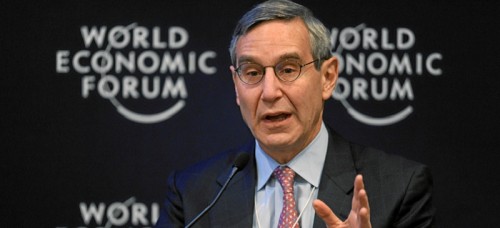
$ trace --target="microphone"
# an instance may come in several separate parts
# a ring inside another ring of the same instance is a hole
[[[195,224],[198,220],[212,208],[225,190],[228,184],[235,174],[246,166],[249,160],[249,156],[248,153],[240,152],[236,157],[236,158],[233,163],[232,169],[230,174],[226,181],[221,188],[216,196],[209,205],[192,220],[189,224],[184,227],[188,228]]]

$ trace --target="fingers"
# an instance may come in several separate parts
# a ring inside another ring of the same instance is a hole
[[[359,192],[362,190],[364,190],[364,186],[363,179],[361,175],[357,175],[355,178],[354,184],[354,188],[352,202],[351,209],[358,212],[361,207],[359,199]]]
[[[363,179],[361,175],[357,175],[354,182],[354,193],[353,195],[351,211],[346,221],[341,221],[325,203],[320,200],[316,200],[313,202],[313,206],[317,215],[324,221],[327,227],[356,227],[371,228],[370,215],[370,210],[367,193],[364,184]]]
[[[358,216],[357,215],[358,222],[361,226],[359,227],[371,227],[370,220],[370,210],[367,193],[365,189],[363,179],[361,175],[357,175],[355,181],[355,186],[352,209],[357,212]]]
[[[362,208],[358,217],[360,226],[359,227],[371,228],[370,216],[368,210],[366,208]]]
[[[357,192],[358,191],[365,188],[362,175],[360,174],[358,174],[355,179],[355,184],[354,182],[355,186],[354,185],[356,191],[357,188]]]
[[[343,222],[333,213],[333,211],[322,201],[317,199],[313,201],[313,206],[317,215],[324,221],[327,227],[334,226],[339,224]]]
[[[361,224],[361,227],[371,227],[370,222],[370,208],[369,206],[367,194],[365,190],[364,189],[359,192],[359,196],[360,208],[358,214],[359,223]]]

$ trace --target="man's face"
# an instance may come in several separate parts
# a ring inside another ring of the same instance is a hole
[[[250,62],[257,63],[263,66],[274,66],[284,59],[296,59],[302,64],[314,61],[311,51],[308,31],[301,19],[294,19],[290,21],[276,20],[261,23],[256,26],[238,40],[236,47],[236,56],[237,66],[231,66],[238,104],[244,120],[264,151],[276,159],[286,162],[307,146],[318,133],[321,125],[324,100],[328,99],[331,95],[337,75],[336,59],[332,58],[323,63],[320,71],[315,69],[314,64],[310,64],[302,68],[301,75],[298,79],[292,82],[284,82],[279,79],[271,67],[267,67],[263,79],[257,84],[249,85],[240,81],[235,71],[236,67],[243,62]]]

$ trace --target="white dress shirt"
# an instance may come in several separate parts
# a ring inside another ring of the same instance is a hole
[[[283,203],[283,194],[282,189],[278,181],[272,174],[275,168],[279,166],[287,166],[295,171],[294,194],[297,206],[298,214],[302,213],[299,223],[301,227],[312,227],[315,213],[312,204],[313,200],[317,198],[319,185],[327,150],[328,142],[328,132],[323,122],[320,131],[309,145],[286,164],[279,164],[262,150],[256,140],[255,154],[257,167],[257,182],[255,200],[255,209],[254,214],[253,227],[258,228],[277,227]]]

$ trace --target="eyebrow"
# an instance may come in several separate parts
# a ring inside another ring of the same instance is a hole
[[[292,59],[301,60],[300,56],[296,53],[295,52],[291,53],[286,53],[282,55],[278,58],[278,62],[287,59]],[[242,63],[244,62],[259,63],[251,56],[245,55],[241,55],[237,60],[237,65]]]
[[[251,56],[243,55],[241,56],[237,59],[237,60],[236,64],[238,65],[244,62],[255,62]]]

